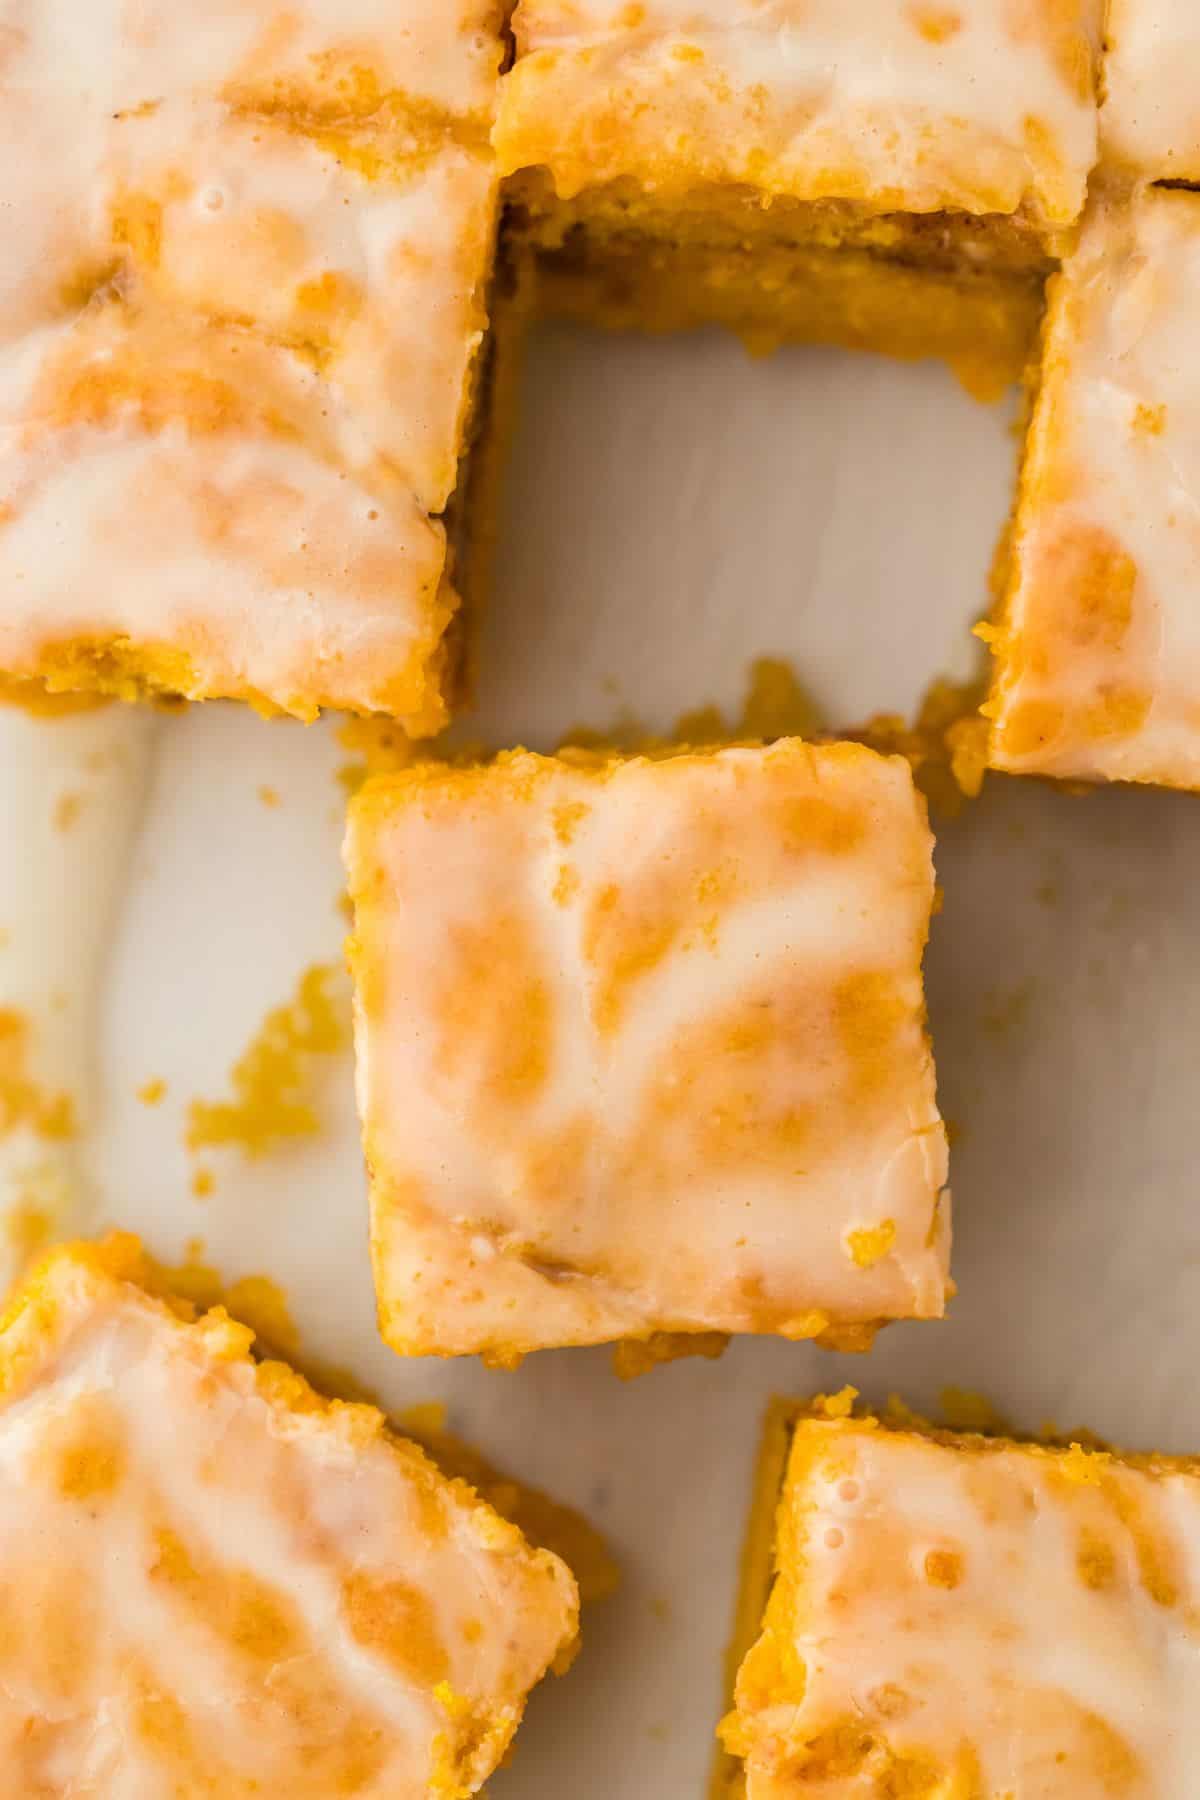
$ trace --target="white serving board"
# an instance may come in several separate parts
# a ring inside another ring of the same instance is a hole
[[[321,1095],[323,1134],[249,1164],[230,1154],[205,1156],[218,1185],[198,1200],[182,1138],[187,1101],[226,1093],[230,1065],[308,964],[340,958],[341,748],[332,723],[306,728],[216,706],[164,717],[118,709],[45,722],[0,709],[0,999],[34,1018],[42,1079],[74,1091],[84,1130],[63,1155],[68,1230],[121,1222],[172,1261],[195,1236],[225,1278],[267,1273],[284,1289],[308,1357],[348,1366],[391,1406],[443,1398],[454,1426],[505,1465],[583,1508],[608,1534],[625,1571],[621,1591],[589,1617],[579,1664],[538,1696],[496,1800],[698,1800],[709,1764],[745,1503],[760,1416],[769,1395],[854,1384],[934,1409],[945,1385],[981,1389],[1022,1428],[1081,1423],[1135,1445],[1200,1449],[1200,1209],[1196,1205],[1197,1055],[1200,1048],[1200,807],[1187,796],[1112,790],[1084,798],[991,777],[981,800],[939,831],[938,872],[946,894],[926,964],[943,1106],[953,1124],[957,1299],[947,1324],[891,1328],[866,1360],[776,1342],[738,1341],[719,1362],[686,1360],[624,1386],[603,1351],[544,1353],[505,1375],[469,1363],[401,1362],[380,1345],[374,1327],[349,1053],[332,1059]],[[986,571],[1013,480],[1012,408],[981,409],[941,369],[803,349],[752,362],[731,339],[611,340],[562,328],[541,333],[531,348],[510,478],[497,590],[484,634],[479,706],[462,731],[492,744],[551,745],[563,731],[630,712],[660,731],[687,708],[714,700],[736,714],[750,659],[789,656],[833,723],[913,708],[932,677],[971,669],[970,624],[986,606]],[[0,1144],[0,1203],[11,1204],[28,1143]],[[147,1108],[135,1090],[155,1077],[169,1084],[163,1104]],[[53,824],[64,791],[81,797],[68,831]]]

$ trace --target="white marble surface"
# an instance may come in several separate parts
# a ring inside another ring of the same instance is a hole
[[[168,718],[114,711],[42,724],[0,710],[0,1002],[30,1011],[45,1079],[76,1090],[85,1129],[71,1155],[78,1224],[128,1223],[171,1259],[195,1236],[226,1277],[265,1272],[284,1288],[308,1354],[350,1366],[392,1404],[444,1397],[455,1425],[511,1466],[591,1511],[624,1562],[623,1589],[591,1617],[581,1662],[536,1699],[513,1765],[491,1785],[496,1800],[695,1800],[707,1769],[754,1438],[767,1396],[854,1383],[932,1407],[947,1383],[982,1389],[1023,1427],[1081,1423],[1135,1444],[1200,1448],[1194,1364],[1200,1345],[1200,1214],[1195,1199],[1200,982],[1200,805],[1187,797],[1115,790],[1080,798],[993,777],[979,803],[941,830],[937,864],[946,895],[927,963],[943,1108],[953,1124],[959,1294],[947,1324],[893,1327],[868,1359],[831,1358],[810,1347],[742,1340],[718,1363],[688,1361],[622,1386],[603,1352],[552,1352],[507,1375],[464,1364],[400,1363],[375,1338],[348,1054],[331,1058],[320,1094],[322,1136],[249,1163],[225,1152],[204,1157],[217,1187],[198,1199],[182,1137],[188,1100],[224,1094],[231,1063],[308,964],[340,956],[340,747],[329,724],[307,729],[216,706]],[[1007,411],[977,408],[939,370],[802,350],[757,363],[720,337],[647,344],[554,331],[532,352],[512,472],[500,580],[484,636],[481,707],[463,728],[473,738],[544,745],[575,723],[603,724],[626,708],[658,728],[703,700],[737,709],[747,663],[759,653],[790,656],[833,721],[911,707],[932,676],[970,667],[969,622],[984,609],[986,571],[1011,484],[1014,450]],[[68,832],[52,823],[61,792],[87,791]],[[163,1104],[147,1108],[135,1090],[153,1077],[169,1084]],[[0,1198],[13,1196],[11,1160],[0,1162]]]

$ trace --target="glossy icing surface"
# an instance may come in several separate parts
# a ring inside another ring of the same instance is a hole
[[[1101,134],[1106,157],[1153,179],[1200,179],[1200,11],[1191,0],[1110,0],[1106,31],[1105,85],[1106,97],[1101,113]]]
[[[250,1333],[217,1310],[192,1323],[136,1285],[147,1273],[128,1238],[57,1253],[38,1268],[0,1321],[0,1574],[5,1600],[0,1646],[0,1759],[6,1792],[135,1799],[168,1793],[247,1797],[268,1792],[449,1800],[475,1792],[502,1754],[531,1686],[575,1632],[575,1585],[561,1561],[530,1546],[463,1484],[446,1481],[415,1447],[387,1435],[374,1408],[325,1403],[285,1367],[248,1360]]]
[[[818,1796],[880,1800],[897,1795],[1092,1800],[1103,1794],[1141,1800],[1184,1800],[1195,1791],[1200,1750],[1197,1602],[1200,1598],[1200,1478],[1183,1464],[1127,1465],[1103,1452],[1057,1451],[974,1439],[939,1441],[878,1427],[873,1421],[809,1419],[798,1425],[778,1517],[779,1570],[761,1638],[742,1665],[735,1713],[722,1732],[747,1758],[749,1800]]]
[[[921,958],[932,901],[931,836],[906,763],[848,745],[819,748],[786,739],[774,747],[611,763],[513,754],[481,769],[422,769],[368,785],[352,810],[347,852],[354,902],[359,1097],[373,1187],[373,1249],[384,1336],[408,1353],[510,1352],[669,1330],[761,1331],[811,1338],[838,1326],[942,1313],[947,1277],[946,1149],[923,1022]]]
[[[1096,143],[1094,69],[1099,43],[1100,7],[1091,0],[1042,5],[1020,0],[958,0],[948,5],[899,0],[771,0],[764,5],[681,0],[521,0],[513,19],[519,59],[503,85],[497,144],[503,170],[544,164],[562,195],[625,175],[663,192],[706,182],[735,182],[772,194],[860,201],[872,211],[1023,212],[1044,228],[1071,223],[1080,210]]]
[[[1053,288],[1042,384],[1031,433],[1014,537],[1012,585],[1005,619],[995,634],[999,667],[990,707],[994,722],[992,761],[999,768],[1071,777],[1149,781],[1188,787],[1200,786],[1200,614],[1194,602],[1200,571],[1200,378],[1192,348],[1200,296],[1200,198],[1186,191],[1145,189],[1130,197],[1097,197],[1080,245]]]
[[[493,8],[471,0],[434,8],[355,0],[348,6],[215,5],[195,14],[112,1],[94,8],[0,0],[0,579],[0,669],[73,681],[111,648],[136,678],[199,696],[240,695],[308,716],[321,704],[394,711],[418,731],[444,722],[439,645],[452,607],[441,513],[455,485],[472,365],[486,326],[482,301],[494,227],[495,181],[488,143],[500,49]]]

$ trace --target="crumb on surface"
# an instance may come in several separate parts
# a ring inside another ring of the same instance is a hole
[[[170,1290],[203,1311],[223,1305],[236,1320],[248,1326],[263,1346],[294,1361],[300,1349],[300,1337],[283,1288],[269,1276],[251,1273],[228,1283],[207,1259],[204,1239],[195,1236],[186,1242],[183,1261],[176,1265],[156,1265],[157,1271]]]
[[[816,1415],[831,1419],[849,1418],[853,1413],[854,1406],[859,1397],[859,1390],[847,1384],[835,1393],[818,1395],[812,1400],[812,1410]]]
[[[902,754],[912,767],[914,779],[936,816],[952,820],[961,813],[965,800],[976,798],[981,791],[987,767],[989,723],[978,713],[987,686],[984,681],[956,682],[940,676],[929,685],[911,725],[899,714],[875,714],[861,731],[850,734],[883,753]]]
[[[16,707],[35,717],[52,718],[92,711],[113,703],[110,697],[98,692],[83,692],[79,693],[51,691],[41,680],[0,676],[0,704]]]
[[[0,1007],[0,1140],[23,1125],[45,1141],[60,1141],[72,1138],[77,1130],[75,1105],[70,1093],[49,1091],[39,1083],[30,1071],[29,1061],[33,1032],[29,1016],[15,1008]]]
[[[3,1221],[3,1238],[11,1260],[17,1271],[49,1244],[53,1228],[52,1214],[43,1203],[34,1178],[20,1184],[20,1198],[5,1210]]]
[[[615,1373],[622,1381],[629,1381],[649,1372],[665,1363],[693,1356],[713,1360],[723,1356],[729,1342],[729,1333],[716,1331],[676,1332],[656,1331],[643,1338],[628,1338],[615,1343],[612,1354],[612,1365]]]
[[[742,703],[737,713],[728,715],[712,701],[680,713],[664,737],[652,732],[643,720],[623,706],[606,726],[576,725],[563,734],[559,748],[638,751],[666,744],[687,745],[698,749],[748,740],[770,742],[782,737],[814,737],[824,728],[821,709],[787,658],[763,655],[752,659],[745,673]]]
[[[433,753],[433,746],[424,743],[418,751],[398,724],[380,715],[347,718],[339,727],[336,734],[338,743],[353,754],[353,759],[341,765],[336,772],[338,781],[348,796],[353,796],[370,776],[394,772],[406,766],[417,754],[428,756]]]
[[[987,1396],[975,1390],[949,1385],[942,1388],[939,1397],[939,1410],[946,1427],[954,1431],[1013,1436],[1014,1432],[1011,1423],[995,1406]]]
[[[273,1278],[260,1274],[251,1274],[238,1279],[227,1290],[226,1302],[231,1313],[253,1329],[257,1338],[272,1350],[293,1360],[300,1352],[300,1335],[292,1315],[284,1289]]]
[[[229,1146],[254,1159],[288,1140],[315,1135],[320,1129],[317,1101],[320,1060],[341,1051],[350,1040],[347,1010],[338,986],[342,973],[336,965],[314,964],[303,973],[293,999],[269,1012],[254,1039],[235,1064],[230,1077],[234,1098],[220,1101],[192,1100],[188,1110],[186,1142],[189,1151]]]
[[[847,1251],[857,1267],[862,1268],[872,1267],[890,1253],[896,1238],[896,1227],[894,1219],[885,1219],[875,1226],[858,1228],[848,1232],[846,1236]]]
[[[54,828],[61,833],[69,831],[77,821],[83,809],[85,799],[79,792],[68,791],[59,795],[54,807],[53,818]]]

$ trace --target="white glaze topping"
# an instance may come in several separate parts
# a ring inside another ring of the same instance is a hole
[[[1200,180],[1200,10],[1193,0],[1110,0],[1106,30],[1105,101],[1099,117],[1105,157],[1152,178]]]
[[[855,1422],[809,1421],[798,1426],[779,1521],[780,1578],[767,1610],[766,1630],[738,1676],[738,1715],[724,1730],[748,1756],[748,1799],[879,1800],[902,1793],[958,1800],[1100,1800],[1193,1800],[1200,1769],[1200,1477],[1163,1465],[1157,1474],[1110,1457],[964,1440],[961,1447]]]
[[[0,623],[0,667],[13,675],[61,672],[76,641],[96,653],[113,643],[139,667],[196,696],[242,694],[310,715],[321,703],[397,712],[416,731],[444,723],[438,648],[451,608],[440,514],[455,486],[470,372],[484,329],[481,294],[491,255],[496,183],[487,144],[500,48],[492,8],[462,0],[451,6],[386,8],[370,0],[291,11],[274,4],[208,6],[181,24],[176,8],[111,3],[87,9],[0,0]]]
[[[1131,198],[1096,198],[1079,247],[1054,286],[1047,337],[1043,381],[1031,432],[1015,534],[1013,583],[1006,621],[998,633],[992,760],[1000,768],[1070,777],[1151,781],[1189,787],[1200,786],[1200,611],[1194,602],[1200,575],[1200,375],[1194,351],[1200,304],[1200,197],[1180,190],[1145,189]]]
[[[434,7],[407,0],[388,6],[377,0],[304,0],[302,7],[283,0],[211,0],[183,16],[171,0],[91,0],[82,8],[75,0],[0,0],[0,70],[5,86],[66,90],[114,101],[118,111],[179,94],[230,87],[347,97],[346,78],[366,78],[379,94],[398,93],[420,98],[454,113],[485,112],[491,107],[497,61],[495,0],[446,0]]]
[[[610,764],[513,755],[479,770],[422,770],[369,785],[353,807],[346,851],[354,900],[359,1095],[373,1188],[373,1250],[384,1334],[407,1352],[507,1352],[669,1330],[766,1331],[812,1337],[826,1326],[942,1313],[946,1284],[945,1144],[924,1028],[920,964],[932,899],[931,837],[906,764],[853,746],[814,747],[788,740],[776,746]]]
[[[126,1239],[100,1252],[64,1252],[40,1269],[0,1329],[0,1764],[5,1792],[142,1800],[165,1794],[356,1796],[406,1800],[474,1794],[502,1752],[530,1688],[575,1628],[575,1583],[555,1556],[537,1551],[466,1488],[446,1481],[415,1448],[387,1436],[373,1408],[324,1405],[278,1364],[259,1370],[244,1356],[249,1334],[218,1313],[189,1326],[122,1276],[139,1271]]]
[[[504,81],[496,142],[503,170],[545,164],[563,195],[623,175],[667,191],[700,181],[742,182],[771,193],[861,201],[872,210],[1026,212],[1040,225],[1063,226],[1078,215],[1097,142],[1093,74],[1101,10],[1096,0],[1047,5],[1021,0],[783,0],[735,5],[726,0],[520,0],[514,20],[519,60]]]

